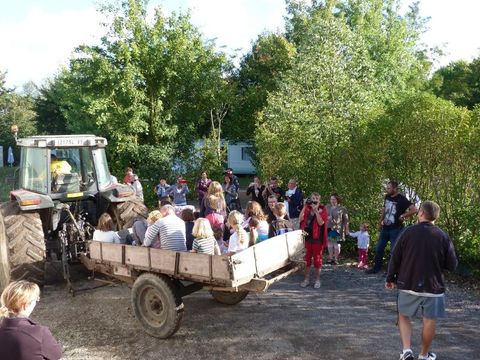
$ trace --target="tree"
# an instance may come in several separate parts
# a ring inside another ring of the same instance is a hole
[[[10,89],[5,86],[5,81],[6,73],[0,72],[0,144],[6,150],[9,146],[13,147],[16,159],[18,159],[18,153],[15,147],[15,140],[11,131],[11,126],[15,123],[18,127],[18,136],[21,137],[33,135],[36,133],[35,114],[33,110],[33,100],[32,95],[28,93],[24,94],[16,94],[13,89]]]
[[[66,128],[73,132],[94,132],[105,135],[109,139],[113,164],[118,169],[130,163],[141,175],[164,173],[169,175],[172,156],[181,157],[192,148],[194,140],[207,133],[210,111],[219,107],[216,96],[225,86],[225,74],[229,65],[223,54],[217,54],[212,44],[204,41],[196,28],[192,26],[187,15],[173,13],[170,17],[165,17],[160,8],[156,9],[152,22],[147,21],[146,1],[136,0],[122,1],[121,7],[108,6],[102,10],[113,19],[109,32],[103,37],[100,46],[79,46],[62,81],[65,86],[65,95],[61,110],[66,119]]]
[[[430,84],[433,93],[443,98],[452,101],[457,105],[473,109],[475,105],[480,103],[480,58],[476,58],[471,63],[461,60],[450,63],[450,64],[437,70],[432,77]]]
[[[263,118],[256,139],[263,172],[269,175],[280,174],[285,178],[297,176],[307,190],[313,190],[342,189],[342,183],[337,177],[338,157],[355,138],[356,134],[361,128],[379,109],[380,88],[375,78],[374,62],[370,59],[366,42],[359,34],[352,31],[343,18],[334,16],[330,7],[322,6],[313,10],[308,26],[302,28],[301,38],[297,38],[297,57],[292,69],[284,78],[277,93],[271,94],[268,99],[268,104],[263,113]]]
[[[67,126],[67,120],[64,115],[64,102],[65,93],[62,74],[62,71],[60,74],[51,79],[39,89],[39,94],[35,99],[35,103],[34,107],[36,114],[37,126],[39,133],[52,135],[59,134],[64,134],[68,133]]]
[[[253,45],[251,51],[242,59],[239,70],[235,77],[236,91],[236,95],[235,102],[232,103],[232,109],[228,118],[227,116],[226,137],[231,140],[252,142],[254,138],[256,128],[256,124],[259,119],[259,115],[266,105],[268,93],[276,91],[281,77],[287,70],[291,69],[296,53],[295,46],[286,39],[282,34],[268,33],[259,36]]]
[[[368,131],[388,109],[425,86],[429,65],[424,52],[417,41],[424,25],[415,5],[404,17],[398,13],[398,2],[374,0],[362,1],[347,0],[339,0],[303,2],[288,1],[287,40],[295,44],[297,53],[292,69],[281,78],[277,91],[269,93],[256,136],[257,154],[261,164],[260,169],[264,175],[277,175],[284,179],[296,177],[307,192],[318,191],[323,194],[336,191],[342,194],[353,215],[359,213],[364,220],[378,221],[378,210],[382,194],[382,184],[387,175],[385,168],[377,165],[376,138]]]
[[[421,92],[405,97],[399,104],[392,107],[368,129],[364,138],[374,140],[369,147],[377,167],[383,169],[386,178],[393,178],[413,189],[421,200],[435,200],[441,207],[441,216],[438,221],[453,239],[462,260],[472,265],[480,263],[480,236],[478,224],[480,193],[478,182],[479,175],[478,138],[480,125],[471,112],[426,92]]]

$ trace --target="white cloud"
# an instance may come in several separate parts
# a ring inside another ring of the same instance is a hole
[[[184,11],[191,9],[192,17],[192,21],[204,35],[208,39],[216,39],[216,45],[230,54],[234,53],[236,49],[240,49],[238,55],[241,55],[249,51],[252,42],[257,38],[259,34],[265,31],[270,31],[283,30],[284,24],[284,17],[286,13],[284,0],[242,0],[236,1],[214,0],[187,0],[176,6],[172,6],[174,11],[180,8]]]
[[[26,82],[31,80],[38,84],[57,72],[60,66],[67,63],[68,59],[75,47],[83,43],[96,43],[103,32],[100,26],[101,17],[93,8],[77,11],[61,11],[53,13],[48,13],[38,7],[33,7],[25,15],[21,21],[11,22],[4,22],[0,24],[0,31],[3,35],[0,39],[0,46],[2,53],[0,60],[0,71],[7,71],[7,86],[15,86],[19,87]]]

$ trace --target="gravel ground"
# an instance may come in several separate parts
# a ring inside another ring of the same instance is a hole
[[[301,274],[295,274],[275,285],[262,295],[251,294],[237,306],[228,306],[216,303],[207,291],[200,291],[184,298],[185,312],[181,328],[171,339],[161,340],[146,335],[133,315],[130,303],[130,288],[123,284],[111,285],[82,292],[73,297],[67,293],[63,285],[53,285],[45,287],[42,298],[33,315],[34,319],[50,327],[54,335],[64,346],[64,359],[255,359],[397,359],[401,345],[396,325],[396,293],[383,289],[383,275],[369,275],[345,264],[336,267],[324,266],[321,289],[300,289]],[[438,360],[476,360],[480,358],[480,301],[478,293],[449,282],[447,297],[448,304],[447,317],[439,321],[437,334],[432,350],[438,353]],[[414,321],[413,350],[418,353],[421,322],[419,318]],[[73,284],[77,287],[93,287],[99,283],[82,278]]]

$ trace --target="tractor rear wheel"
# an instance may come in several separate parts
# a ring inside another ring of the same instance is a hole
[[[120,203],[112,203],[111,206],[115,220],[116,220],[119,230],[124,229],[131,228],[135,220],[139,218],[148,218],[148,210],[144,203],[138,199],[134,201],[128,201]]]
[[[32,212],[22,211],[15,201],[11,201],[6,203],[0,204],[0,289],[5,288],[11,280],[28,280],[36,283],[40,285],[44,285],[45,265],[45,257],[46,253],[44,235],[40,215],[36,212]]]

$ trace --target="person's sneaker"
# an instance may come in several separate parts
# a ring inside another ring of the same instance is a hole
[[[408,350],[400,354],[400,356],[399,360],[414,360],[414,356],[412,351]]]
[[[317,289],[319,289],[321,286],[321,282],[320,280],[316,280],[314,284],[314,288]]]
[[[379,271],[372,268],[373,269],[370,269],[364,272],[367,274],[377,274]]]
[[[338,260],[334,260],[332,264],[334,265],[338,265],[339,264]]]
[[[363,264],[365,263],[362,262],[358,263],[357,267],[360,268],[361,268],[365,265]]]
[[[307,279],[308,280],[303,280],[300,284],[300,285],[302,288],[306,288],[309,284],[309,280]]]
[[[424,355],[419,355],[418,359],[429,360],[435,360],[436,358],[436,354],[432,352],[428,352],[426,356]]]

